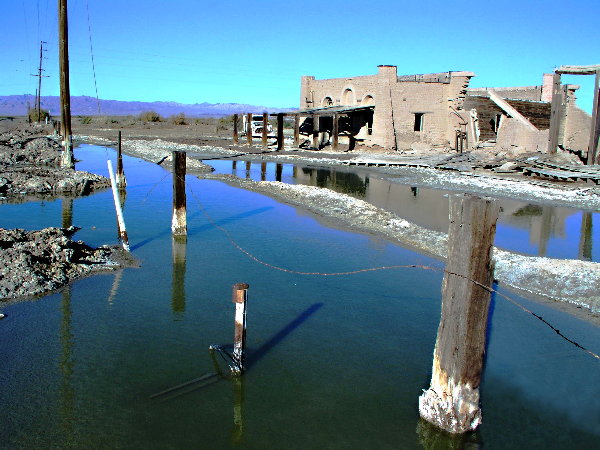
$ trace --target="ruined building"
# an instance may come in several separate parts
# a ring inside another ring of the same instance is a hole
[[[545,74],[541,86],[506,88],[469,88],[470,79],[476,75],[472,72],[454,71],[433,74],[398,76],[396,66],[380,65],[376,75],[318,80],[311,76],[303,76],[301,82],[300,114],[306,117],[301,130],[308,138],[318,128],[319,139],[312,139],[322,146],[332,142],[331,135],[335,132],[334,121],[338,121],[339,142],[353,147],[356,143],[368,146],[376,146],[401,150],[418,147],[429,148],[455,148],[462,149],[491,146],[520,151],[546,151],[548,146],[553,86],[552,74]],[[575,92],[578,86],[562,85],[559,145],[575,150],[587,150],[591,117],[576,106]]]

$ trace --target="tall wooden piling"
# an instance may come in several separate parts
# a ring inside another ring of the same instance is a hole
[[[60,83],[61,117],[62,131],[63,143],[62,141],[63,150],[61,158],[61,167],[74,168],[74,159],[72,147],[71,115],[70,100],[69,66],[68,45],[68,31],[67,0],[59,0],[59,61]]]
[[[250,147],[252,144],[252,113],[248,113],[247,116],[246,133],[247,139],[247,143]]]
[[[284,124],[283,122],[284,118],[284,114],[282,113],[278,113],[277,116],[277,151],[279,151],[283,150],[284,146],[284,132],[283,134]]]
[[[130,251],[127,232],[126,229],[122,210],[114,173],[111,160],[107,160],[107,164],[110,178],[117,218],[118,230],[121,241],[123,247],[126,251]]]
[[[299,136],[300,120],[300,116],[299,114],[295,114],[294,119],[294,148],[298,148],[299,146]]]
[[[245,283],[238,283],[233,286],[232,302],[236,304],[235,315],[234,348],[233,348],[234,372],[239,374],[244,371],[245,348],[246,336],[246,314],[247,292],[249,285]]]
[[[173,163],[173,201],[172,232],[174,236],[182,236],[187,235],[186,200],[185,186],[186,164],[186,153],[183,151],[173,151],[172,155]]]
[[[269,123],[268,118],[268,113],[264,111],[263,116],[262,137],[262,145],[263,149],[266,149],[268,144],[267,140],[268,136],[268,127]]]
[[[493,280],[492,248],[499,209],[491,200],[465,195],[452,196],[450,202],[450,224],[448,236],[448,261],[442,287],[442,309],[435,348],[430,388],[419,397],[419,411],[422,418],[450,433],[464,433],[475,429],[482,421],[479,399],[479,388],[483,364],[491,287]]]
[[[334,113],[333,118],[333,128],[332,132],[333,134],[332,149],[333,151],[337,151],[339,147],[339,115],[338,113]]]
[[[125,189],[126,185],[127,185],[123,167],[122,154],[122,132],[118,130],[118,141],[117,160],[117,164],[116,181],[118,189],[121,190]]]
[[[318,150],[319,148],[319,139],[320,123],[319,116],[317,115],[313,115],[313,126],[312,143],[312,147]]]
[[[233,114],[233,144],[236,145],[237,145],[239,140],[238,131],[238,114]]]

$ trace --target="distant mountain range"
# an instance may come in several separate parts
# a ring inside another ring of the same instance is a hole
[[[294,110],[298,108],[275,108],[254,105],[231,103],[218,103],[214,104],[208,103],[184,104],[173,102],[148,102],[105,100],[100,100],[100,113],[98,113],[98,103],[95,97],[81,96],[71,96],[71,109],[72,115],[113,115],[117,116],[132,115],[137,115],[142,112],[152,110],[165,117],[181,113],[189,117],[221,117],[236,113],[268,111],[274,113]],[[8,96],[0,96],[0,116],[22,116],[27,114],[28,106],[35,107],[35,95],[12,95]],[[60,101],[58,96],[42,96],[41,101],[42,109],[48,110],[52,116],[60,116]]]

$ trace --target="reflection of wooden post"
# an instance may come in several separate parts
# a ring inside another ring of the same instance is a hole
[[[247,116],[246,132],[247,138],[247,143],[250,147],[252,144],[252,113],[248,113]]]
[[[185,310],[185,284],[186,262],[186,252],[187,236],[175,236],[172,241],[172,298],[171,300],[173,313],[183,313]]]
[[[264,111],[263,115],[263,119],[262,138],[262,145],[263,149],[267,149],[268,126],[269,125],[268,118],[268,113]]]
[[[73,198],[62,198],[62,228],[68,228],[72,226],[72,218],[73,202]]]
[[[462,433],[473,430],[482,422],[479,404],[479,387],[483,364],[490,297],[490,290],[493,280],[492,248],[499,207],[490,201],[467,195],[457,195],[450,198],[450,224],[448,236],[448,261],[442,287],[442,310],[434,354],[431,387],[419,397],[419,410],[421,417],[450,433]]]
[[[278,113],[277,116],[277,151],[279,151],[283,150],[284,146],[284,142],[283,123],[284,114],[282,113]]]
[[[592,259],[592,230],[593,226],[592,221],[592,217],[593,217],[591,212],[582,212],[581,227],[581,231],[579,249],[579,259],[591,261]]]
[[[276,173],[275,177],[276,181],[281,182],[282,180],[282,173],[283,165],[278,163],[276,165]]]
[[[128,237],[126,229],[117,188],[115,178],[111,161],[107,160],[108,169],[109,173],[117,217],[118,231],[122,242],[123,248],[127,251],[131,250],[129,248]]]
[[[233,161],[232,162],[232,174],[235,174],[237,170],[237,161],[235,160]]]
[[[233,381],[234,391],[234,400],[233,415],[234,427],[232,439],[234,445],[238,445],[242,442],[244,429],[244,412],[245,394],[244,377],[234,377]]]
[[[123,168],[122,153],[122,135],[121,131],[118,131],[118,140],[117,163],[116,182],[119,190],[123,190],[126,186],[126,180]]]
[[[320,125],[319,116],[317,115],[313,115],[313,130],[312,143],[312,147],[318,150],[319,148],[319,133]]]
[[[182,151],[173,151],[172,155],[173,167],[173,202],[172,229],[173,235],[178,236],[187,235],[186,201],[185,185],[186,165],[186,152]]]
[[[235,331],[234,338],[233,359],[235,364],[234,371],[238,373],[238,374],[244,371],[244,367],[246,332],[246,310],[247,292],[249,285],[245,283],[238,283],[233,286],[233,301],[236,305],[235,314]]]
[[[300,116],[299,114],[295,114],[294,119],[294,148],[298,148],[299,146],[299,132],[300,120]]]
[[[233,114],[233,142],[236,146],[238,143],[239,138],[238,135],[238,114]]]
[[[332,129],[333,135],[332,148],[333,152],[338,150],[339,142],[339,115],[336,113],[334,113],[333,118],[333,131]]]
[[[245,165],[246,171],[246,179],[250,179],[251,173],[251,161],[246,161]]]
[[[266,180],[266,176],[267,164],[266,162],[262,162],[261,165],[261,181],[265,181]]]

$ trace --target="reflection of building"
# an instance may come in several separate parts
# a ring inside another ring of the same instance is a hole
[[[319,80],[311,76],[302,76],[301,85],[300,112],[306,118],[300,132],[307,135],[313,134],[313,124],[317,123],[322,146],[335,133],[334,120],[338,116],[339,143],[353,146],[355,142],[370,146],[403,149],[422,143],[435,147],[456,147],[461,142],[463,146],[472,147],[485,141],[496,143],[501,147],[519,146],[526,150],[546,150],[548,146],[552,92],[552,75],[544,75],[542,86],[489,89],[468,89],[469,81],[475,74],[471,72],[449,72],[420,75],[398,76],[396,66],[381,65],[375,75]],[[578,86],[563,85],[564,119],[562,123],[560,143],[573,148],[587,148],[588,133],[579,131],[581,127],[589,127],[590,117],[576,106],[574,93]]]

